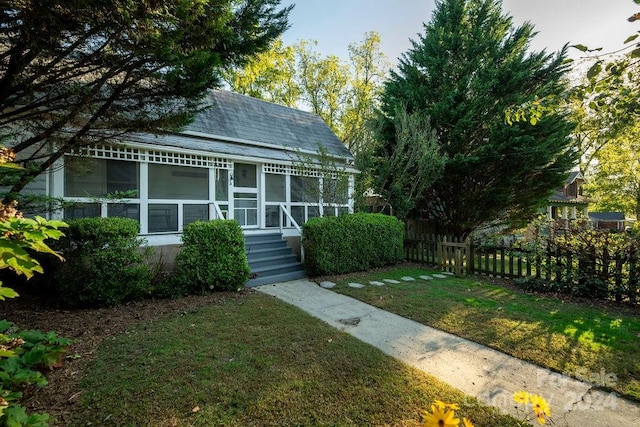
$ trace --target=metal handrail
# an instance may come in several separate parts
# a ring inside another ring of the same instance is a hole
[[[302,237],[302,229],[284,205],[284,204],[280,203],[279,206],[280,213],[279,216],[279,223],[281,235],[283,232],[283,222],[282,213],[284,213],[287,218],[298,232],[300,237]],[[304,255],[304,248],[302,244],[302,239],[300,242],[300,249],[301,261],[304,261],[305,256]]]
[[[217,219],[224,219],[224,216],[218,204],[215,201],[210,204],[213,204],[216,214]]]

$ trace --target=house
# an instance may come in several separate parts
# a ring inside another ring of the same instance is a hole
[[[548,200],[546,211],[547,220],[559,222],[565,227],[568,226],[569,222],[580,218],[588,219],[588,208],[589,200],[582,195],[582,186],[585,181],[583,175],[578,171],[573,171],[568,177],[563,187],[558,189]]]
[[[622,231],[625,230],[625,216],[624,212],[589,212],[589,220],[591,221],[593,228],[599,229],[614,230]]]
[[[66,220],[92,216],[132,218],[140,222],[140,233],[151,246],[179,245],[183,227],[192,221],[224,218],[237,220],[247,236],[276,234],[279,240],[287,239],[295,246],[300,240],[299,226],[305,223],[309,218],[353,212],[354,174],[358,172],[351,166],[354,158],[324,121],[317,115],[222,90],[211,90],[205,101],[212,106],[197,115],[194,122],[181,133],[137,134],[114,140],[112,144],[80,149],[67,153],[59,163],[35,185],[51,196],[61,198],[72,204],[56,216]],[[327,199],[327,189],[338,189],[339,194]],[[337,185],[342,180],[346,185]]]

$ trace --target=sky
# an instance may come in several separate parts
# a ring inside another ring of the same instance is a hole
[[[316,51],[325,55],[335,55],[348,60],[348,45],[362,41],[366,32],[375,31],[381,35],[381,48],[392,64],[397,63],[397,58],[411,47],[410,39],[418,40],[417,35],[423,33],[423,23],[429,22],[435,5],[435,0],[282,0],[282,5],[297,4],[290,15],[291,28],[282,36],[286,45],[293,44],[300,40],[314,40],[318,42]],[[559,51],[565,43],[586,45],[590,48],[602,47],[607,52],[621,48],[626,38],[640,30],[640,21],[632,23],[627,21],[628,16],[640,11],[640,7],[631,0],[503,0],[503,12],[512,16],[515,26],[529,20],[539,34],[532,40],[531,47],[537,51],[544,49],[548,52]],[[577,59],[582,55],[577,49],[569,49],[570,56]]]

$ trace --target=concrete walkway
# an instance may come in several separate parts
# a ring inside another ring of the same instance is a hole
[[[608,426],[640,426],[640,405],[620,398],[616,394],[595,390],[593,386],[522,361],[502,353],[387,312],[354,299],[323,288],[303,278],[296,281],[261,286],[254,289],[298,307],[304,311],[410,365],[434,376],[484,403],[495,407],[506,413],[522,416],[516,412],[512,396],[515,391],[521,390],[542,395],[550,403],[552,419],[555,426],[603,427]],[[594,373],[594,378],[606,377],[606,373]]]

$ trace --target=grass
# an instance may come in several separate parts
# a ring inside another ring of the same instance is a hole
[[[71,425],[164,426],[224,426],[314,425],[349,426],[376,425],[419,426],[422,411],[430,406],[435,399],[459,403],[462,409],[457,414],[468,417],[480,426],[516,426],[516,420],[497,414],[494,409],[485,407],[436,379],[399,362],[375,349],[274,298],[253,292],[247,292],[228,298],[222,303],[150,323],[142,323],[102,345],[97,353],[97,359],[83,381],[83,401]]]
[[[422,275],[436,273],[427,269],[413,268],[398,268],[388,271],[362,275],[338,282],[334,290],[397,314],[502,351],[521,359],[585,380],[606,389],[611,389],[633,399],[640,400],[640,323],[637,311],[626,309],[572,301],[565,301],[556,297],[528,294],[513,288],[488,283],[482,279],[449,277],[445,279],[423,280],[383,286],[367,286],[359,290],[349,287],[346,282],[357,282],[367,284],[370,280],[399,279],[404,276],[418,277]]]

